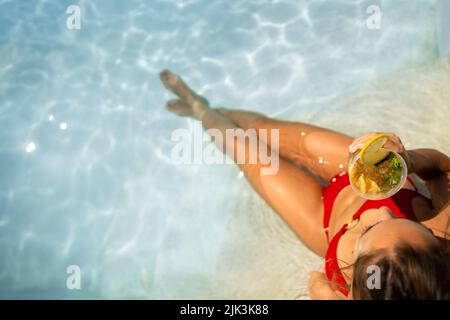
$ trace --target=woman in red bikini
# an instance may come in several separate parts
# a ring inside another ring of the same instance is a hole
[[[334,131],[303,123],[274,120],[257,113],[238,110],[210,108],[207,100],[194,92],[176,75],[166,70],[161,73],[160,78],[166,88],[179,97],[166,103],[168,110],[178,115],[192,117],[201,121],[205,129],[219,129],[224,135],[227,129],[279,130],[279,142],[273,147],[269,138],[264,142],[280,155],[278,172],[274,175],[261,175],[262,162],[238,164],[252,186],[286,222],[307,247],[325,259],[325,272],[311,272],[309,280],[310,297],[317,299],[450,299],[450,256],[448,236],[450,229],[450,158],[444,154],[434,149],[406,150],[397,135],[387,133],[389,141],[383,146],[400,154],[405,159],[409,173],[421,178],[416,180],[428,189],[431,197],[427,198],[418,192],[411,175],[400,191],[389,199],[374,201],[368,201],[355,194],[349,185],[349,178],[346,172],[349,153],[357,152],[375,132],[356,139]],[[248,156],[250,147],[247,141],[236,140],[233,150],[226,145],[217,145],[232,157],[239,151],[244,151]]]

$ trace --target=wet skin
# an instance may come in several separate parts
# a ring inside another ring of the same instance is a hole
[[[275,120],[255,112],[224,108],[216,109],[210,108],[207,100],[192,90],[176,75],[166,69],[160,76],[161,80],[166,88],[179,97],[167,102],[167,109],[180,116],[187,116],[200,120],[205,129],[214,128],[224,132],[228,129],[277,129],[280,133],[276,151],[280,156],[279,172],[272,176],[260,176],[261,164],[239,164],[240,168],[254,189],[285,221],[307,247],[320,256],[324,257],[328,244],[322,227],[323,217],[322,184],[347,169],[349,152],[357,152],[365,142],[378,133],[371,133],[355,139],[342,133],[305,123]],[[409,173],[415,173],[420,177],[431,195],[430,199],[420,195],[412,199],[412,206],[419,223],[395,218],[387,207],[367,210],[340,240],[337,252],[338,263],[343,268],[354,262],[361,253],[380,248],[392,249],[398,241],[407,241],[416,246],[425,246],[439,239],[447,239],[450,231],[450,160],[448,156],[434,149],[406,150],[398,137],[392,133],[386,133],[390,138],[384,147],[400,154],[406,161]],[[333,205],[329,228],[330,239],[347,222],[366,200],[356,195],[348,185],[338,195]],[[328,299],[343,298],[332,287],[322,272],[311,272],[309,286],[311,297]],[[235,150],[228,150],[227,146],[217,145],[233,158],[233,151],[241,149],[248,153],[249,146],[244,143],[235,145]],[[408,180],[402,188],[415,189]],[[271,143],[269,138],[265,143],[270,147]],[[351,279],[351,272],[347,271],[346,275]]]

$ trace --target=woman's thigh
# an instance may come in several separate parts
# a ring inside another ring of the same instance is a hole
[[[324,180],[328,181],[339,173],[347,169],[348,155],[348,147],[354,139],[350,136],[325,128],[300,122],[290,122],[267,118],[261,118],[254,121],[252,127],[259,129],[265,128],[271,130],[276,128],[279,132],[278,148],[281,155],[299,165],[305,166],[309,170]],[[270,142],[273,146],[273,141]]]
[[[320,256],[324,256],[327,247],[327,243],[322,226],[323,215],[322,192],[322,187],[319,182],[315,179],[307,172],[299,168],[290,162],[280,157],[278,169],[276,173],[271,175],[263,175],[261,170],[264,166],[259,163],[240,165],[241,169],[252,186],[261,196],[283,219],[291,228],[305,245]]]
[[[236,109],[225,109],[223,108],[218,111],[230,118],[240,127],[246,129],[267,130],[267,137],[265,142],[275,151],[283,157],[301,166],[305,166],[309,170],[323,179],[327,181],[342,171],[346,170],[348,158],[348,147],[352,142],[354,138],[339,132],[306,123],[277,120],[255,112]],[[278,137],[277,141],[272,141],[272,137],[271,130],[278,130]]]

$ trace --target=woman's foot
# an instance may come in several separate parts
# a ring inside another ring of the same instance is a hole
[[[181,78],[177,75],[168,70],[165,70],[160,73],[160,78],[165,87],[172,92],[177,95],[180,99],[176,99],[170,100],[167,104],[167,109],[172,112],[178,115],[183,116],[188,116],[200,119],[204,112],[209,109],[209,102],[203,97],[197,94],[187,86]]]
[[[185,102],[179,99],[172,99],[167,102],[166,106],[167,110],[179,116],[188,117],[195,117],[191,106]]]

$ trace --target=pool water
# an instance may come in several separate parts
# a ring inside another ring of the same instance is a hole
[[[189,119],[176,117],[164,110],[165,101],[172,96],[159,83],[158,72],[167,67],[180,74],[191,86],[209,98],[214,105],[251,109],[284,119],[312,122],[354,135],[376,130],[397,132],[408,147],[435,147],[449,153],[450,67],[438,54],[446,38],[437,34],[438,16],[443,16],[436,1],[297,0],[164,0],[0,1],[0,298],[307,298],[307,273],[321,266],[322,261],[307,250],[239,175],[238,169],[230,165],[178,165],[171,158],[171,133],[180,127],[192,131],[200,125]],[[69,290],[66,285],[67,267],[73,265],[80,266],[81,290]],[[383,14],[380,29],[369,29],[366,23],[369,5],[377,5]],[[68,29],[66,8],[78,4],[81,15],[80,29]]]

